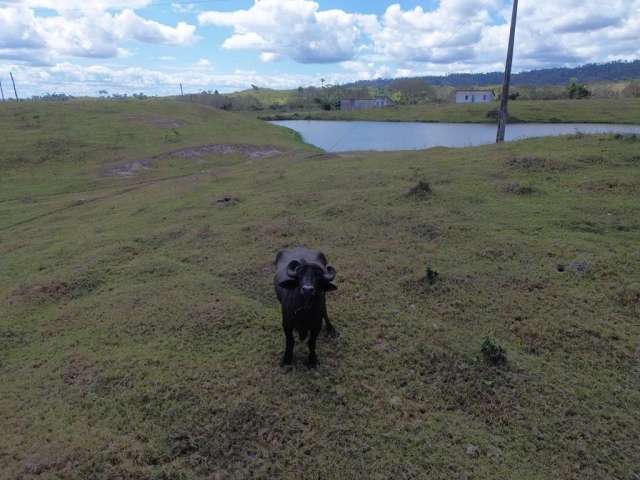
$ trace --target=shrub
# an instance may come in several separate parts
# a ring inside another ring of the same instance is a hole
[[[507,360],[506,353],[505,349],[500,345],[493,339],[489,337],[486,337],[483,342],[481,346],[481,351],[486,361],[492,365],[500,365],[505,364]]]
[[[584,84],[579,84],[576,79],[573,79],[567,87],[567,91],[569,98],[574,99],[582,99],[591,96],[591,92],[588,90]]]

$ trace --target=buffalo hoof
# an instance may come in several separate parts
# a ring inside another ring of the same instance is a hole
[[[317,358],[313,357],[314,358],[309,358],[306,363],[306,366],[310,369],[316,369],[318,366],[318,362]]]
[[[293,361],[292,357],[283,357],[281,360],[280,365],[281,367],[290,366],[292,365]]]
[[[340,335],[340,334],[337,329],[333,328],[328,330],[327,329],[325,336],[326,334],[326,337],[332,338],[334,339],[339,337]]]

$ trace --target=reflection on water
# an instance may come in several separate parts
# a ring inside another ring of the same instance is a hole
[[[299,120],[291,121],[276,121],[272,123],[293,129],[301,134],[305,141],[327,151],[336,152],[363,150],[409,150],[430,148],[438,146],[451,147],[463,147],[495,143],[496,126],[491,124],[427,123],[403,122],[359,122]],[[526,138],[580,133],[633,133],[640,134],[640,125],[586,124],[528,124],[511,124],[507,128],[506,141]]]

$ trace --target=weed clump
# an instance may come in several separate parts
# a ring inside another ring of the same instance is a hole
[[[627,306],[635,306],[640,307],[640,284],[631,284],[623,289],[623,290],[620,294],[620,301],[622,305]]]
[[[640,135],[636,134],[631,134],[617,133],[612,136],[616,140],[620,140],[630,142],[635,142],[640,141]]]
[[[530,170],[541,169],[547,166],[547,160],[543,158],[531,156],[519,156],[511,158],[507,161],[508,165],[512,167],[521,169]]]
[[[534,193],[534,189],[532,187],[523,185],[517,182],[513,182],[506,185],[504,191],[507,193],[518,195],[528,195]]]
[[[440,274],[429,266],[426,271],[425,279],[426,283],[432,286],[433,285],[438,281]]]
[[[223,196],[217,199],[216,199],[215,203],[219,206],[232,206],[238,204],[240,201],[240,199],[236,197],[230,196]]]
[[[425,181],[419,181],[418,184],[411,188],[407,194],[407,196],[415,198],[422,198],[422,199],[430,197],[433,193],[430,183]]]
[[[492,365],[502,365],[506,364],[507,360],[506,352],[504,348],[500,345],[493,339],[489,337],[486,337],[483,342],[481,346],[481,351],[486,362]]]

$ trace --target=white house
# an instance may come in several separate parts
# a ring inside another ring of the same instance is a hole
[[[493,90],[457,90],[456,93],[456,103],[486,103],[494,101],[495,97]]]

